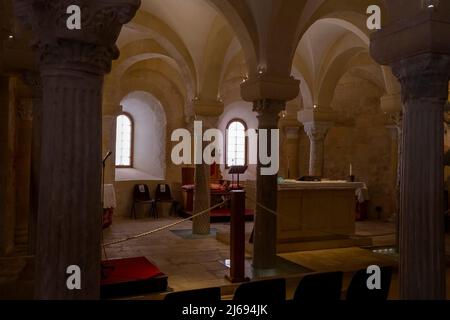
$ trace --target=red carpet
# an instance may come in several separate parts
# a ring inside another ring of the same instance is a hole
[[[101,286],[102,298],[107,298],[141,294],[165,291],[167,290],[167,276],[162,273],[157,266],[152,263],[145,257],[135,257],[137,258],[118,259],[102,261],[102,275]]]

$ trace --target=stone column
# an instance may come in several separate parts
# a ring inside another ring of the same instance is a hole
[[[32,123],[31,164],[30,171],[30,198],[29,209],[28,238],[28,254],[35,254],[36,246],[36,234],[38,210],[39,190],[40,161],[41,145],[42,119],[42,86],[39,74],[27,72],[23,74],[22,79],[31,89],[33,97],[32,116],[33,116]]]
[[[210,166],[205,164],[195,164],[195,188],[193,204],[193,213],[196,214],[206,209],[210,208],[210,191],[209,186],[210,170]],[[210,234],[210,214],[208,213],[193,219],[193,226],[192,233],[199,235],[206,235]]]
[[[112,59],[118,58],[118,50],[115,44],[123,24],[132,18],[139,5],[139,1],[128,0],[90,1],[77,1],[82,9],[82,29],[73,31],[66,29],[66,9],[73,1],[16,1],[16,14],[30,26],[37,39],[36,45],[43,90],[41,152],[35,283],[35,296],[39,299],[99,299],[100,275],[101,189],[101,115],[103,75],[110,71]],[[77,265],[81,272],[81,289],[69,290],[66,283],[68,266]]]
[[[123,106],[120,105],[121,98],[119,89],[120,84],[117,80],[117,76],[113,72],[105,77],[104,90],[103,88],[102,125],[102,154],[104,155],[109,151],[113,152],[111,157],[107,161],[105,169],[105,184],[114,184],[115,182],[116,138],[117,117],[123,112]]]
[[[313,106],[315,107],[302,110],[298,113],[298,118],[299,122],[303,123],[305,132],[308,136],[310,140],[310,154],[309,175],[322,177],[324,173],[324,145],[326,136],[330,128],[332,128],[337,119],[337,115],[335,111],[327,107]]]
[[[15,213],[13,209],[14,198],[12,190],[14,185],[13,183],[12,160],[13,160],[12,153],[13,150],[12,145],[11,133],[14,132],[14,120],[10,98],[10,88],[11,82],[9,77],[0,76],[0,164],[0,250],[0,256],[10,255],[14,249],[14,239]]]
[[[16,106],[15,154],[14,158],[15,178],[16,183],[15,188],[15,237],[16,253],[26,254],[28,250],[29,235],[28,231],[29,225],[30,193],[30,180],[31,158],[32,125],[33,115],[33,100],[29,97],[22,96],[18,100]]]
[[[285,177],[289,179],[297,179],[299,176],[299,132],[300,128],[297,126],[289,126],[284,128],[286,139],[285,148],[286,148],[285,152],[287,159],[285,159],[286,163],[286,173]]]
[[[329,130],[332,126],[332,123],[326,122],[308,122],[304,124],[304,129],[310,140],[310,151],[309,176],[315,176],[322,177],[324,173],[324,145],[326,136]]]
[[[106,155],[108,151],[112,151],[111,157],[107,160],[105,168],[105,184],[114,184],[115,180],[115,145],[116,139],[117,115],[102,115],[102,156]]]
[[[241,93],[243,100],[252,102],[254,106],[254,111],[258,113],[258,118],[259,122],[258,129],[268,129],[267,149],[270,154],[280,145],[272,146],[270,140],[270,135],[271,131],[277,129],[280,114],[285,108],[286,102],[294,99],[299,96],[300,82],[292,77],[284,77],[276,76],[261,69],[257,74],[253,74],[241,84]],[[256,206],[256,213],[254,227],[253,267],[257,269],[271,269],[276,266],[277,240],[277,217],[260,206]],[[276,212],[277,208],[278,172],[273,175],[263,175],[261,170],[265,167],[260,163],[260,156],[258,156],[256,184],[257,186],[257,202]],[[260,153],[260,147],[258,142],[258,154]],[[260,138],[260,134],[258,134],[258,141]]]
[[[403,110],[401,99],[401,93],[391,94],[383,96],[380,100],[380,107],[382,111],[389,115],[394,125],[387,128],[391,129],[393,148],[392,157],[393,169],[393,183],[394,187],[393,202],[393,214],[390,219],[390,220],[395,222],[396,228],[396,248],[398,253],[399,241],[399,226],[400,204],[400,194],[401,172],[402,137],[402,122]]]
[[[210,166],[203,161],[203,150],[210,142],[203,142],[203,136],[201,137],[193,137],[198,143],[197,148],[201,148],[202,159],[201,160],[202,164],[195,164],[195,187],[193,209],[194,214],[198,213],[211,207],[210,190]],[[194,103],[195,121],[200,121],[202,124],[202,135],[207,129],[216,128],[218,118],[223,111],[223,103],[216,101],[204,102],[206,101],[195,101]],[[201,235],[210,234],[210,214],[208,213],[193,219],[193,234],[197,234]]]
[[[422,54],[411,58],[403,59],[393,64],[393,71],[400,81],[402,86],[402,98],[404,106],[403,125],[402,181],[401,185],[400,246],[400,294],[403,299],[445,299],[445,281],[444,226],[443,197],[444,188],[443,181],[443,118],[444,106],[448,97],[448,84],[450,72],[450,55]]]
[[[399,243],[400,221],[400,200],[401,202],[400,194],[402,179],[401,175],[402,161],[402,149],[403,131],[402,122],[403,115],[403,111],[400,111],[393,115],[393,119],[395,122],[395,131],[397,147],[397,156],[396,160],[397,160],[395,180],[395,207],[394,216],[396,227],[396,249],[399,253]]]
[[[254,229],[253,266],[258,269],[266,269],[273,268],[276,264],[277,224],[277,217],[271,213],[257,205]],[[271,151],[280,146],[271,146],[271,132],[278,129],[279,114],[285,107],[285,101],[267,99],[254,102],[254,111],[258,113],[258,130],[267,129],[267,150]],[[264,175],[261,171],[265,166],[258,159],[257,170],[257,202],[273,211],[277,211],[277,190],[278,186],[277,181],[278,175]],[[261,135],[258,133],[258,154],[260,154],[260,141]]]

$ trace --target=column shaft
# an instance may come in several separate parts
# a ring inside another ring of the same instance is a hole
[[[450,57],[430,54],[425,54],[398,62],[393,68],[402,85],[403,102],[405,107],[403,119],[403,138],[401,198],[400,235],[399,241],[400,251],[400,293],[402,299],[445,299],[444,213],[443,208],[443,194],[444,190],[443,173],[443,136],[443,112],[448,93],[448,77],[450,69]]]
[[[31,73],[26,72],[21,79],[32,89],[33,98],[32,103],[33,103],[32,110],[33,117],[32,122],[31,162],[30,171],[30,191],[28,231],[28,254],[35,254],[36,250],[37,219],[38,213],[39,189],[40,165],[42,122],[42,88],[39,74]]]
[[[0,256],[11,254],[14,249],[14,239],[15,217],[15,213],[12,206],[14,202],[13,189],[12,154],[13,151],[11,135],[14,129],[13,114],[10,101],[10,81],[9,77],[0,76],[0,164],[0,250]]]
[[[206,164],[197,164],[195,167],[195,183],[194,202],[193,209],[195,214],[204,210],[210,208],[210,191],[209,187],[210,173],[210,166]],[[210,234],[210,215],[211,214],[207,213],[193,219],[193,234],[197,234],[201,235]]]
[[[273,214],[257,205],[256,212],[254,231],[253,267],[260,269],[267,269],[274,268],[276,264],[277,226],[277,217]],[[268,130],[267,149],[270,154],[273,149],[280,146],[271,146],[271,131],[278,129],[279,114],[285,106],[285,102],[276,100],[262,100],[254,103],[254,109],[258,114],[259,123],[258,130],[264,129]],[[257,171],[257,202],[273,211],[277,211],[277,193],[278,185],[277,183],[278,175],[263,175],[261,171],[264,167],[258,158]],[[260,154],[260,141],[258,144],[258,154]],[[259,133],[258,139],[259,141],[261,136]]]
[[[309,122],[304,124],[304,129],[310,140],[310,153],[309,176],[315,176],[322,177],[324,173],[324,147],[325,139],[329,129],[333,124],[326,122]]]
[[[443,104],[423,101],[407,103],[404,121],[403,181],[401,187],[400,252],[400,271],[401,297],[408,299],[438,299],[445,296],[445,280],[444,238],[443,191]]]
[[[312,176],[317,176],[321,177],[323,175],[324,159],[324,140],[322,139],[310,139],[310,156],[309,175]]]
[[[101,124],[102,76],[82,71],[47,67],[42,71],[43,93],[41,153],[36,270],[36,297],[40,299],[93,299],[99,296],[100,273],[101,189]],[[68,290],[66,283],[66,268],[71,265],[78,265],[81,270],[81,290]]]

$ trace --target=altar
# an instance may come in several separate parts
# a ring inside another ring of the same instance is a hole
[[[278,185],[277,236],[278,243],[310,241],[329,239],[341,239],[351,237],[355,232],[355,204],[358,197],[364,196],[364,193],[367,189],[364,183],[358,182],[334,181],[305,182],[301,181],[286,180]]]

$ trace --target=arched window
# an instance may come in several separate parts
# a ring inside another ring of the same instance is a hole
[[[247,164],[247,142],[246,133],[247,127],[244,121],[238,119],[234,119],[227,124],[226,141],[226,167],[228,168],[232,166],[243,166]]]
[[[124,113],[117,117],[116,140],[116,167],[132,167],[133,163],[132,153],[133,141],[133,120],[129,114]]]

